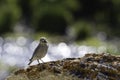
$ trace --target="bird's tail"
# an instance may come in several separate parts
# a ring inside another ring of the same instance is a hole
[[[30,62],[28,64],[29,66],[32,62],[32,61],[30,58]]]

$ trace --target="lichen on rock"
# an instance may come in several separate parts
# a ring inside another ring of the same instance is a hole
[[[115,56],[110,54],[104,53],[101,54],[86,54],[84,57],[80,58],[68,58],[61,60],[48,62],[37,65],[30,66],[26,69],[21,69],[16,71],[5,80],[84,80],[90,79],[88,80],[120,80],[120,56]]]

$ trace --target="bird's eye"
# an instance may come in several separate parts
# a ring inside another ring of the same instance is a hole
[[[43,40],[40,41],[45,42],[47,41],[43,39]]]

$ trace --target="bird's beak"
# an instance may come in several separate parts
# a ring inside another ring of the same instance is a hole
[[[47,43],[46,39],[44,42]]]

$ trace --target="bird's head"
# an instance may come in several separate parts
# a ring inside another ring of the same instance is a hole
[[[47,41],[45,37],[41,37],[40,39],[40,43],[45,44],[47,43]]]

